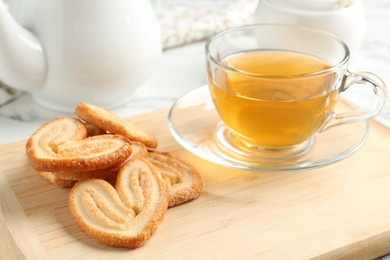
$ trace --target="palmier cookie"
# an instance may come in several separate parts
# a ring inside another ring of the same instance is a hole
[[[106,131],[95,126],[91,124],[87,123],[84,124],[87,130],[87,135],[88,137],[93,136],[105,134],[107,133]]]
[[[120,117],[116,114],[109,110],[89,103],[80,103],[76,108],[75,113],[78,117],[95,126],[111,133],[119,134],[125,136],[131,140],[136,141],[143,143],[150,148],[155,148],[159,145],[156,139],[129,122],[124,119]]]
[[[73,187],[75,183],[77,183],[78,180],[67,179],[63,179],[58,177],[52,172],[42,172],[36,171],[37,175],[41,177],[45,180],[54,185],[63,188],[68,188]],[[115,177],[104,179],[108,182],[113,185],[115,185],[116,179],[116,175]]]
[[[70,180],[62,179],[56,176],[51,172],[48,172],[36,171],[37,175],[41,177],[45,180],[54,185],[59,187],[66,188],[72,187],[77,181],[78,180]]]
[[[167,152],[162,152],[154,151],[149,153],[148,158],[153,164],[157,166],[162,176],[168,183],[170,187],[170,199],[169,208],[186,202],[193,199],[198,198],[203,189],[203,182],[200,174],[194,166],[187,162]]]
[[[115,188],[105,181],[100,179],[95,179],[77,182],[71,190],[69,198],[69,207],[72,215],[75,221],[82,230],[90,237],[100,243],[110,246],[134,248],[141,246],[154,234],[159,224],[163,219],[167,211],[169,196],[169,188],[154,165],[147,160],[141,158],[129,162],[123,166],[118,175]]]
[[[62,171],[56,172],[52,172],[51,174],[62,180],[83,180],[95,178],[100,179],[115,179],[121,167],[127,162],[136,158],[146,158],[148,154],[147,148],[141,143],[137,142],[130,142],[132,147],[132,152],[130,156],[123,162],[119,163],[119,164],[107,169],[91,171],[71,172],[66,172]]]
[[[51,172],[51,174],[58,178],[65,180],[77,180],[75,181],[82,180],[91,179],[95,178],[100,179],[105,179],[103,180],[109,179],[116,178],[117,175],[119,170],[116,166],[106,169],[90,171],[70,172],[63,171],[55,172]]]
[[[83,123],[77,119],[70,117],[61,117],[46,123],[39,128],[29,139],[26,145],[26,151],[29,159],[33,159],[30,157],[51,157],[53,158],[57,156],[57,150],[58,145],[70,140],[79,140],[83,139],[87,137],[87,130]]]
[[[118,164],[126,159],[131,153],[131,146],[127,138],[119,135],[101,135],[85,138],[87,133],[85,126],[79,120],[68,117],[63,117],[51,121],[45,124],[32,135],[27,142],[26,147],[26,151],[30,164],[35,170],[44,172],[65,171],[89,171],[108,168]]]

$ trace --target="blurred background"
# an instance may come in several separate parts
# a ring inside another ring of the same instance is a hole
[[[156,12],[161,27],[162,39],[164,51],[157,71],[136,91],[132,100],[122,108],[115,111],[124,116],[128,116],[156,109],[170,107],[174,101],[189,90],[206,84],[204,60],[204,46],[205,40],[215,33],[229,27],[253,23],[255,13],[259,0],[160,0]],[[366,18],[366,28],[356,28],[356,30],[363,30],[364,36],[360,49],[356,53],[350,63],[350,71],[367,70],[376,73],[390,86],[390,37],[387,33],[390,27],[390,0],[361,0]],[[0,123],[3,129],[10,123],[9,130],[15,137],[8,141],[24,137],[24,132],[32,130],[44,120],[54,117],[34,104],[29,95],[5,86],[0,83]],[[347,94],[355,103],[366,104],[369,94],[364,89]],[[390,127],[390,100],[377,120]],[[308,3],[312,6],[317,2],[354,2],[354,0],[319,0],[315,1],[293,0],[280,0],[289,3],[293,2]],[[18,122],[32,122],[29,126]]]

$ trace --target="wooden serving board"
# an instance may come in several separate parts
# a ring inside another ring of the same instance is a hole
[[[68,189],[58,188],[46,182],[32,172],[25,155],[24,141],[0,146],[0,235],[0,258],[11,259],[27,258],[38,259],[102,259],[106,258],[145,259],[239,259],[245,258],[268,259],[306,259],[310,258],[329,259],[339,258],[358,259],[375,258],[390,252],[390,130],[372,121],[369,139],[362,149],[347,159],[327,167],[312,170],[275,173],[267,172],[251,172],[236,170],[216,165],[200,159],[181,148],[170,135],[167,126],[167,109],[130,118],[128,119],[159,139],[161,150],[172,152],[190,161],[201,170],[205,183],[204,192],[197,200],[170,209],[154,236],[142,247],[134,250],[108,247],[96,243],[81,232],[71,218],[67,205]]]

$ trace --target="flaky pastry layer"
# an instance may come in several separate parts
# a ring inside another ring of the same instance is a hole
[[[62,117],[53,120],[45,124],[36,131],[28,140],[26,144],[26,153],[31,166],[36,170],[45,172],[60,171],[87,171],[108,168],[125,160],[131,153],[131,146],[125,137],[118,135],[102,135],[87,137],[87,130],[83,123],[77,119],[69,117]]]
[[[75,108],[75,113],[78,117],[95,126],[108,132],[122,135],[128,138],[133,141],[137,141],[143,143],[150,148],[156,148],[158,144],[157,140],[140,129],[136,126],[127,121],[111,111],[107,109],[88,103],[81,103]]]
[[[200,195],[203,189],[203,182],[200,174],[196,168],[188,162],[187,162],[172,154],[166,152],[152,151],[148,154],[149,160],[155,165],[156,165],[162,176],[165,181],[169,184],[171,192],[170,197],[169,208],[186,202],[196,198]]]
[[[52,172],[53,175],[61,179],[66,180],[83,180],[96,178],[99,179],[115,179],[121,167],[127,162],[136,158],[145,158],[148,156],[148,152],[146,148],[142,143],[136,142],[130,142],[132,147],[132,152],[128,158],[122,162],[109,168],[101,170],[74,172],[68,171],[64,171]]]
[[[79,227],[90,237],[100,243],[111,246],[134,248],[143,245],[155,232],[159,224],[163,219],[167,210],[169,197],[169,188],[154,165],[147,160],[142,158],[133,160],[123,166],[118,175],[115,188],[105,181],[99,179],[95,179],[84,181],[79,181],[71,190],[69,198],[69,205],[71,213]]]

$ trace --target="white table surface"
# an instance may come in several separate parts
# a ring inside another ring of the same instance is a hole
[[[141,86],[128,103],[114,110],[120,115],[125,117],[162,108],[170,107],[175,100],[188,91],[195,88],[206,84],[204,64],[204,41],[164,51],[159,68],[146,83]],[[384,79],[388,86],[390,86],[390,1],[385,0],[364,1],[367,13],[368,24],[365,41],[359,53],[351,62],[350,66],[351,70],[368,70],[374,72]],[[28,93],[24,93],[14,101],[0,107],[0,145],[28,138],[42,123],[62,114],[47,110],[34,102]],[[390,101],[379,118],[379,120],[390,127]],[[364,102],[366,93],[358,92],[351,98],[356,102]]]

